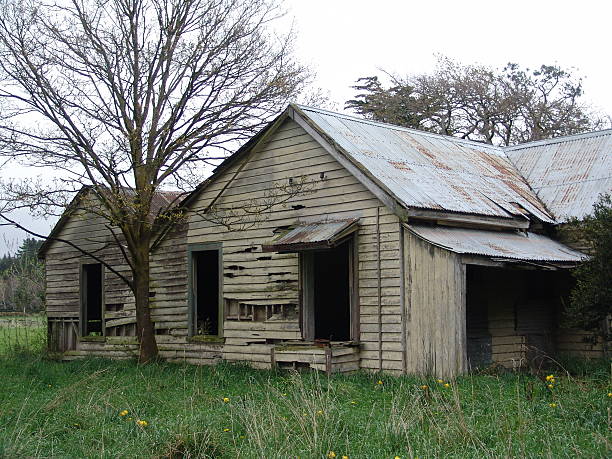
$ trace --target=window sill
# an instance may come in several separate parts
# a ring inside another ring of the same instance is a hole
[[[224,338],[216,335],[196,335],[187,337],[187,342],[194,343],[201,343],[220,344],[224,344]]]
[[[104,336],[81,336],[80,338],[79,336],[79,341],[84,342],[104,342],[106,341],[106,337]]]
[[[116,336],[111,337],[107,337],[106,342],[108,343],[107,344],[130,345],[138,345],[139,343],[136,337],[132,336]]]

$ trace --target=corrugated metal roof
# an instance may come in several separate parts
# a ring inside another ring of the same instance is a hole
[[[535,142],[508,148],[506,154],[530,184],[540,199],[559,221],[566,221],[572,217],[581,218],[592,212],[592,206],[597,201],[599,193],[612,192],[612,130],[596,132]]]
[[[311,248],[328,248],[333,246],[337,242],[356,228],[357,219],[347,219],[349,220],[330,221],[315,223],[311,223],[298,226],[279,236],[272,241],[262,245],[262,251],[278,251],[299,250]]]
[[[507,157],[502,149],[491,145],[374,122],[340,114],[303,106],[296,106],[303,113],[355,163],[377,183],[385,188],[401,203],[407,207],[438,210],[507,218],[524,215],[521,207],[542,221],[554,222],[545,208]]]
[[[407,225],[410,231],[425,240],[433,244],[461,254],[470,254],[498,258],[531,261],[566,263],[577,263],[584,259],[585,255],[547,237],[534,233],[504,232],[436,226],[420,225]]]

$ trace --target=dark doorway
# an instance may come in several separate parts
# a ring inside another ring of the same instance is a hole
[[[467,286],[466,299],[466,318],[467,352],[468,364],[469,368],[474,369],[487,366],[492,363],[492,338],[489,328],[488,309],[490,300],[490,296],[487,287],[487,279],[485,275],[485,271],[480,267],[468,265],[466,271],[466,282]]]
[[[569,291],[573,282],[570,274],[564,270],[546,270],[527,267],[516,269],[466,265],[466,312],[467,358],[471,368],[483,367],[493,363],[501,364],[505,366],[528,366],[538,368],[546,366],[557,353],[556,338],[561,311],[568,300]]]
[[[312,276],[314,327],[314,338],[338,341],[351,340],[350,276],[350,253],[351,244],[347,242],[335,248],[314,252],[312,256]]]
[[[220,250],[210,250],[196,251],[192,252],[193,298],[192,306],[193,330],[193,335],[220,335]]]
[[[82,336],[103,336],[103,275],[102,264],[83,264],[81,276],[82,280],[81,289],[81,299],[82,303],[81,312],[81,330]]]

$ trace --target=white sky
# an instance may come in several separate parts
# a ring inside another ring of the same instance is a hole
[[[435,63],[434,53],[440,53],[466,64],[477,63],[500,67],[511,61],[534,69],[542,64],[558,64],[564,67],[574,67],[584,78],[585,98],[605,113],[612,114],[612,92],[609,88],[612,75],[612,61],[609,50],[612,44],[612,3],[588,0],[578,1],[519,0],[502,2],[493,0],[481,1],[436,0],[431,2],[390,0],[285,0],[289,15],[284,20],[286,24],[293,18],[297,36],[296,51],[299,59],[313,68],[318,74],[317,85],[328,91],[338,110],[342,110],[345,101],[355,96],[350,87],[358,77],[381,75],[380,68],[400,75],[431,71]],[[0,256],[8,250],[3,240],[16,241],[24,237],[23,233],[0,226]],[[23,213],[18,218],[40,232],[48,232],[52,222],[32,221]],[[0,176],[10,176],[13,171],[1,170]]]
[[[386,0],[286,0],[290,15],[295,18],[299,58],[313,66],[319,75],[318,85],[330,91],[341,110],[345,101],[355,94],[350,87],[358,77],[380,74],[379,68],[402,75],[433,70],[435,62],[434,53],[440,53],[467,64],[474,63],[498,66],[511,62],[534,68],[542,64],[558,64],[564,67],[575,67],[584,78],[586,97],[608,114],[612,114],[612,93],[609,89],[612,67],[609,50],[612,43],[612,3],[603,1],[549,1],[545,0],[483,1],[458,0],[414,1]]]

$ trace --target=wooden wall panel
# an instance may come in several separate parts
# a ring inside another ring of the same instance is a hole
[[[186,252],[186,245],[220,241],[223,245],[224,300],[262,308],[266,305],[296,305],[300,302],[299,281],[299,259],[297,254],[262,253],[261,245],[275,237],[274,230],[282,226],[329,219],[359,218],[359,229],[355,236],[357,247],[358,289],[360,308],[360,343],[369,352],[361,358],[363,368],[401,370],[403,361],[401,348],[399,230],[399,220],[383,206],[376,198],[293,121],[288,119],[252,157],[244,169],[236,175],[240,163],[232,166],[199,196],[188,216],[185,240],[166,238],[153,254],[152,274],[155,294],[154,301],[155,317],[164,317],[164,327],[173,324],[169,331],[174,343],[191,348],[187,336],[187,297],[186,258],[177,257],[170,263],[165,261],[178,251]],[[264,321],[237,321],[227,317],[224,322],[224,359],[252,361],[262,365],[271,365],[271,342],[286,340],[302,340],[298,314],[286,322]],[[198,214],[215,198],[218,206],[239,208],[244,203],[265,199],[274,185],[287,185],[289,178],[297,179],[304,175],[314,189],[277,205],[259,223],[226,228]],[[231,185],[217,197],[231,179]],[[172,289],[167,282],[172,281]]]
[[[408,373],[435,375],[441,377],[452,377],[466,370],[465,337],[465,267],[461,263],[458,255],[425,242],[408,231],[405,231],[405,293],[407,328],[406,333],[406,364]]]

